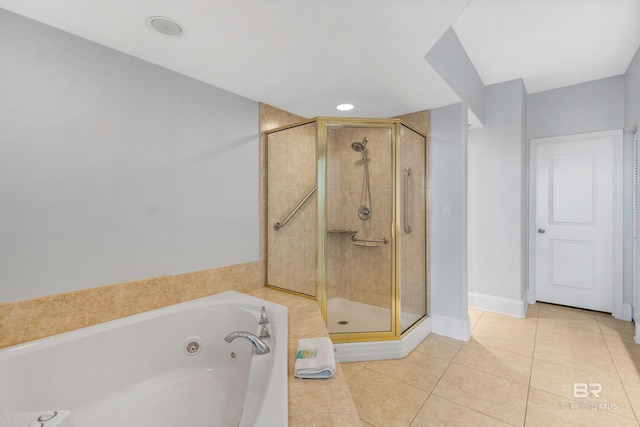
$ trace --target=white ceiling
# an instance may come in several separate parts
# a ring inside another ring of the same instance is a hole
[[[640,44],[640,0],[474,0],[452,26],[485,85],[523,78],[528,93],[532,93],[613,76],[624,74]]]
[[[523,78],[529,93],[591,80],[624,74],[640,43],[640,0],[315,0],[55,0],[0,0],[0,7],[241,95],[308,117],[322,115],[331,116],[388,117],[458,102],[458,98],[423,57],[446,30],[452,25],[484,83],[489,84]],[[182,36],[171,38],[153,33],[145,24],[148,17],[157,15],[173,18],[185,28]],[[335,104],[351,102],[357,107],[349,113],[337,112]]]

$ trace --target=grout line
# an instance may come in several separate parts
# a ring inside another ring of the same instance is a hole
[[[451,359],[448,362],[446,367],[435,383],[432,389],[427,396],[425,400],[420,407],[414,416],[408,426],[410,426],[424,407],[430,396],[433,395],[436,388],[439,383],[444,376],[464,345],[464,342],[458,349]],[[431,355],[427,353],[422,353],[440,360],[446,361],[446,359],[443,359],[436,356]]]
[[[505,421],[488,414],[454,401],[448,398],[432,393],[433,394],[439,398],[446,400],[458,406],[465,408],[482,415],[493,419],[501,423],[503,423],[509,425],[513,425]]]
[[[608,343],[605,337],[600,324],[596,317],[596,322],[600,331],[603,340],[607,349],[607,353],[608,353],[617,375],[619,381],[628,403],[631,410],[635,417],[636,422],[640,421],[633,405],[631,405],[631,400],[626,389],[621,375],[617,365],[613,357],[611,348],[610,348]]]
[[[529,372],[529,380],[527,390],[527,394],[525,402],[525,409],[523,422],[523,426],[526,426],[528,408],[529,398],[530,398],[531,382],[533,366],[535,359],[536,344],[537,340],[538,328],[538,324],[540,311],[540,307],[538,307],[535,324],[535,329],[533,347],[531,359],[531,366]],[[526,318],[526,312],[525,315]]]
[[[554,396],[558,398],[567,400],[578,403],[584,403],[584,401],[581,401],[574,398],[569,398],[550,391],[545,390],[535,387],[530,387],[542,393],[548,394]],[[612,415],[618,416],[624,418],[622,419],[637,421],[635,417],[635,412],[634,414],[634,418],[633,419],[625,416],[619,413],[614,412],[610,411],[605,411],[605,413]],[[631,406],[632,411],[633,413],[633,409]]]

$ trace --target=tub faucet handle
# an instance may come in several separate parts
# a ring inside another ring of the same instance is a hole
[[[270,338],[269,330],[268,329],[267,324],[263,324],[260,332],[259,338],[263,339],[267,339]]]
[[[264,325],[269,324],[269,321],[267,315],[266,308],[267,307],[263,306],[262,307],[260,318],[259,325]]]

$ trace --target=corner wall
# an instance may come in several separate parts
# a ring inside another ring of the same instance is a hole
[[[469,306],[524,317],[526,313],[526,289],[525,280],[526,260],[525,256],[526,228],[525,211],[527,202],[525,180],[525,123],[526,93],[522,79],[485,87],[484,126],[468,130],[469,185]]]
[[[431,110],[431,152],[430,157],[431,189],[430,259],[431,273],[431,287],[430,310],[433,321],[433,332],[439,334],[462,340],[469,340],[470,334],[467,299],[467,108],[465,104],[460,103]]]

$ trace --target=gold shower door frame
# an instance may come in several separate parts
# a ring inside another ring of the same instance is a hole
[[[327,204],[327,128],[331,127],[368,128],[385,128],[391,130],[391,159],[392,195],[391,236],[390,240],[391,250],[391,298],[390,305],[391,327],[389,331],[359,332],[331,334],[331,338],[334,343],[353,342],[363,342],[396,339],[400,337],[399,330],[400,297],[399,280],[399,248],[397,240],[399,223],[399,181],[397,177],[399,168],[399,153],[400,119],[325,118],[319,116],[318,121],[317,153],[318,163],[318,232],[317,297],[325,322],[327,321]]]
[[[391,130],[391,159],[392,194],[391,237],[390,241],[391,249],[391,327],[389,331],[361,332],[331,334],[331,338],[334,343],[359,342],[365,342],[400,339],[404,333],[409,332],[424,320],[428,314],[428,311],[410,327],[403,332],[400,323],[401,304],[400,291],[401,276],[400,265],[400,225],[401,205],[400,196],[401,192],[400,165],[400,132],[402,126],[424,137],[428,141],[426,136],[405,124],[399,119],[375,119],[318,117],[267,131],[267,142],[269,134],[295,127],[316,122],[317,127],[316,144],[317,210],[316,298],[326,324],[327,316],[327,127],[339,127],[386,128]],[[425,243],[428,252],[428,233]],[[425,278],[425,286],[428,286],[428,278]],[[428,157],[428,144],[425,148]]]

